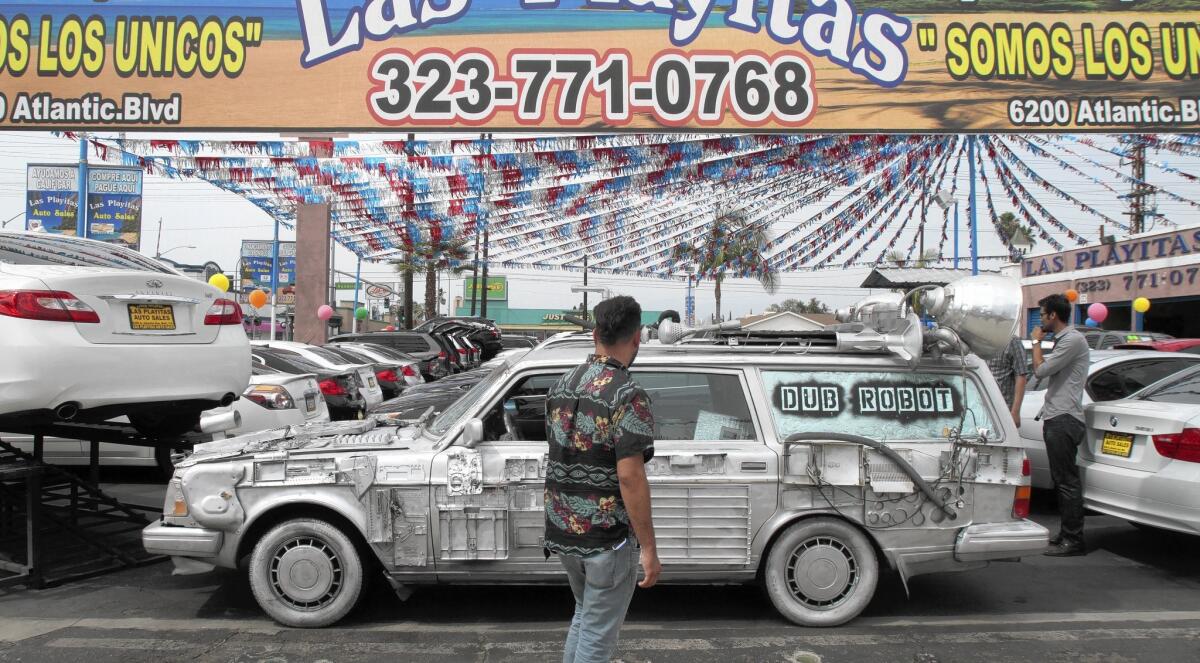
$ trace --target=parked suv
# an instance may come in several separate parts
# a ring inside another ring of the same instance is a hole
[[[904,576],[970,569],[1043,551],[1049,532],[1028,519],[1029,467],[1001,395],[983,360],[962,351],[960,338],[994,355],[1011,336],[1021,301],[1016,283],[999,277],[972,277],[980,287],[924,293],[929,317],[961,324],[927,330],[899,293],[887,305],[852,312],[854,324],[763,338],[744,333],[699,344],[664,344],[687,335],[687,329],[660,330],[660,341],[644,343],[632,373],[652,398],[655,455],[647,465],[663,583],[718,584],[763,582],[778,612],[799,625],[832,626],[854,619],[871,601],[883,566]],[[169,487],[163,519],[143,531],[148,552],[173,556],[181,569],[235,568],[247,556],[250,585],[259,604],[274,619],[287,626],[314,627],[335,623],[351,609],[362,591],[365,570],[378,562],[396,586],[447,583],[523,584],[566,581],[559,566],[544,562],[545,396],[562,375],[586,359],[592,349],[569,339],[539,347],[494,371],[437,416],[406,427],[379,426],[373,421],[326,424],[295,435],[255,436],[202,445],[181,463]]]

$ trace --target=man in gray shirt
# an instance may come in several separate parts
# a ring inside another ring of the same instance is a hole
[[[1083,407],[1083,390],[1089,363],[1089,346],[1081,333],[1070,325],[1071,305],[1064,295],[1054,294],[1044,298],[1038,303],[1041,310],[1041,326],[1033,330],[1033,372],[1037,378],[1049,381],[1044,404],[1040,414],[1051,475],[1056,489],[1061,519],[1060,533],[1050,541],[1050,547],[1045,554],[1051,556],[1073,556],[1086,554],[1083,538],[1084,512],[1081,481],[1076,459],[1078,446],[1084,441],[1086,432]],[[1048,356],[1043,356],[1041,342],[1048,332],[1054,334],[1055,347]]]

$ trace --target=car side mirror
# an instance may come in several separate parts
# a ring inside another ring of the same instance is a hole
[[[484,438],[484,428],[482,420],[478,418],[471,418],[466,423],[463,430],[463,439],[464,443],[467,448],[475,448]]]

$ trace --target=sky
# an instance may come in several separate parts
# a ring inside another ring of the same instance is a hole
[[[234,194],[216,188],[203,181],[181,181],[148,174],[144,184],[142,252],[152,256],[159,250],[168,258],[195,265],[214,260],[228,272],[234,270],[242,239],[271,239],[274,222],[269,215]],[[818,299],[833,308],[848,306],[870,292],[856,287],[870,271],[833,269],[819,272],[783,275],[775,294],[766,293],[755,280],[728,279],[723,285],[723,313],[738,316],[759,311],[786,298]],[[11,229],[24,228],[26,166],[30,163],[69,163],[78,161],[78,143],[44,132],[0,132],[0,223]],[[525,308],[570,308],[578,303],[581,295],[570,293],[571,286],[583,283],[581,274],[543,271],[492,270],[509,278],[510,306]],[[647,310],[683,309],[687,287],[684,282],[591,274],[588,285],[609,288],[612,294],[633,294]],[[1061,169],[1051,161],[1018,153],[1029,166],[1074,196],[1114,218],[1124,219],[1127,203],[1100,185]],[[1098,240],[1100,221],[1034,187],[1030,189],[1053,214],[1092,243]],[[1188,199],[1200,202],[1200,184],[1149,166],[1146,179]],[[1158,211],[1181,227],[1200,225],[1200,215],[1194,206],[1157,196]],[[1189,173],[1200,173],[1200,159],[1148,152],[1148,157]],[[399,282],[399,278],[386,263],[362,263],[362,278],[384,283]],[[994,230],[985,220],[980,229],[980,255],[998,255],[1005,252]],[[706,318],[714,312],[712,282],[704,282],[696,289],[697,318]],[[1130,173],[1118,157],[1082,145],[1070,148],[1096,162]],[[1103,169],[1078,160],[1074,163],[1090,176],[1107,182],[1120,193],[1129,188]],[[771,234],[777,234],[814,214],[820,208],[803,208],[772,226]],[[192,139],[279,139],[273,134],[190,134]],[[354,273],[357,259],[347,250],[338,246],[334,262],[337,270]],[[926,245],[936,248],[940,233],[941,213],[930,211]],[[998,214],[1013,209],[989,173]],[[462,293],[462,279],[450,279],[451,300]],[[171,138],[180,134],[129,134],[129,138]],[[965,203],[966,164],[959,174],[959,189]],[[294,239],[294,232],[282,227],[280,239]],[[968,251],[964,221],[961,242],[963,255]],[[380,139],[379,134],[349,136],[359,140]],[[1048,245],[1040,243],[1033,254],[1052,251]],[[911,234],[904,234],[897,246],[907,247]],[[1099,137],[1103,144],[1116,145],[1111,137]],[[985,210],[982,185],[979,189],[981,211]],[[1170,229],[1159,221],[1153,232]],[[423,287],[417,284],[417,299],[423,297]],[[1065,237],[1057,233],[1058,240],[1070,247]],[[874,256],[883,245],[866,254]],[[836,192],[826,201],[838,200]]]

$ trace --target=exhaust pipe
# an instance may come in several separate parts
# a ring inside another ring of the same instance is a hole
[[[79,411],[79,403],[68,402],[60,405],[54,409],[54,414],[57,419],[63,421],[69,421],[75,418]]]
[[[241,426],[241,412],[233,411],[216,414],[212,414],[204,413],[200,419],[199,428],[201,432],[210,434],[226,431]]]
[[[223,396],[220,401],[220,406],[227,406],[233,403],[238,397],[234,393],[230,392]]]

